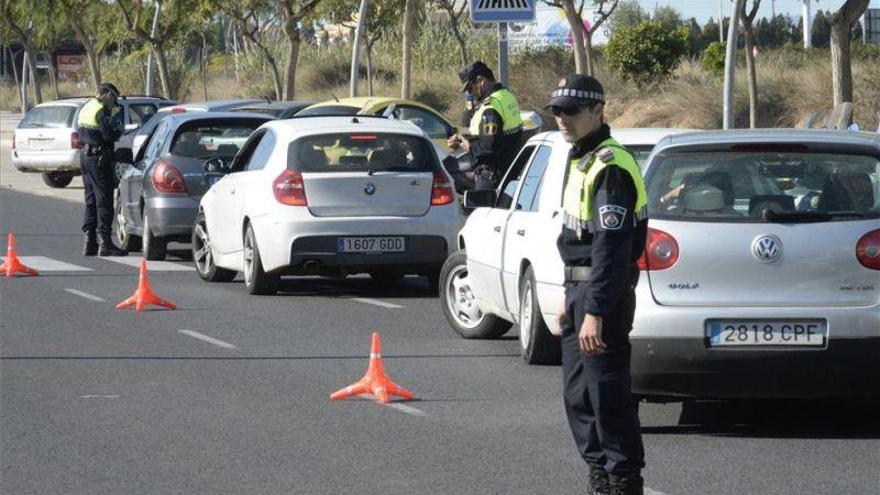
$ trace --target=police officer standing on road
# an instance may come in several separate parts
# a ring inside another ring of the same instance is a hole
[[[570,75],[560,81],[548,105],[563,136],[572,146],[563,195],[564,223],[557,245],[565,266],[565,303],[557,317],[561,327],[565,408],[578,451],[589,466],[590,494],[642,495],[644,456],[637,405],[631,394],[630,364],[631,350],[628,335],[632,327],[635,305],[634,289],[639,273],[635,262],[644,250],[647,230],[647,197],[638,166],[632,155],[611,137],[609,126],[604,123],[604,88],[594,77]]]
[[[121,136],[124,124],[122,120],[122,108],[116,103],[120,93],[112,83],[101,84],[97,97],[91,99],[80,109],[77,129],[82,147],[80,157],[85,193],[85,211],[82,229],[85,234],[84,256],[123,256],[128,254],[114,246],[111,237],[111,226],[113,211],[113,175],[115,171],[114,144]]]
[[[514,95],[501,84],[497,82],[491,69],[481,61],[475,61],[460,72],[461,90],[472,97],[476,106],[471,117],[468,140],[457,134],[449,138],[448,145],[453,150],[461,150],[465,153],[459,159],[469,160],[473,166],[476,189],[492,189],[513,161],[521,146],[523,124],[518,103]]]

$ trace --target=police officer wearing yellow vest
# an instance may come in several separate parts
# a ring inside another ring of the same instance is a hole
[[[481,61],[475,61],[460,72],[461,91],[473,95],[476,107],[470,120],[469,134],[472,141],[457,135],[450,138],[448,144],[452,150],[461,149],[465,154],[464,159],[469,160],[473,166],[476,189],[493,189],[512,162],[522,145],[522,122],[518,103],[514,95],[501,84],[497,82],[491,69]]]
[[[117,103],[119,92],[114,84],[106,83],[100,87],[97,97],[90,99],[80,110],[78,120],[78,132],[81,145],[81,167],[85,193],[85,211],[82,229],[85,234],[83,256],[123,256],[128,253],[113,246],[111,234],[113,207],[114,144],[123,132],[122,109]]]
[[[638,414],[638,404],[631,395],[630,363],[631,351],[628,335],[632,327],[636,301],[634,291],[639,273],[635,262],[645,248],[647,225],[645,187],[636,162],[631,154],[612,138],[609,126],[604,123],[604,88],[594,77],[570,75],[559,82],[548,105],[564,138],[572,144],[563,197],[564,223],[557,245],[565,266],[565,302],[556,318],[563,332],[561,337],[564,381],[564,401],[570,427],[579,453],[589,466],[590,494],[643,495],[641,471],[645,465]]]

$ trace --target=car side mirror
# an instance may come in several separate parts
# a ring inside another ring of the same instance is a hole
[[[221,157],[216,157],[205,161],[203,165],[206,176],[213,177],[217,177],[225,175],[229,173],[231,169],[230,166],[231,164],[227,158]]]
[[[464,206],[467,208],[494,207],[497,201],[497,191],[494,189],[479,189],[477,190],[469,190],[464,192]]]
[[[134,163],[132,148],[119,148],[114,151],[115,162],[122,163],[130,164]]]

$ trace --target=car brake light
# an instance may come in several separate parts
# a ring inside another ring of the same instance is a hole
[[[431,205],[434,206],[446,205],[452,203],[454,199],[454,191],[446,175],[440,170],[436,170],[433,175],[433,179],[431,197]]]
[[[182,173],[174,166],[170,163],[165,161],[159,161],[154,168],[152,172],[152,182],[157,192],[168,193],[186,193],[188,190]]]
[[[283,204],[293,206],[308,206],[308,202],[306,196],[303,177],[301,172],[285,169],[273,182],[273,192],[277,201]]]
[[[170,112],[175,114],[180,113],[186,113],[186,109],[182,107],[173,107],[170,111]]]
[[[856,248],[856,255],[859,262],[864,266],[870,269],[876,270],[880,270],[880,228],[867,233],[859,239]]]
[[[79,140],[79,137],[78,132],[72,132],[70,138],[71,149],[79,149],[81,148],[81,144]]]
[[[679,248],[676,240],[669,234],[660,230],[648,228],[646,244],[645,250],[637,261],[637,265],[640,270],[647,271],[654,271],[667,269],[674,265],[677,261],[679,256]]]

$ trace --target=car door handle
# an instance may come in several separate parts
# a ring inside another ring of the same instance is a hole
[[[234,187],[230,187],[230,194],[235,194],[235,189]]]
[[[522,236],[524,236],[526,231],[523,229],[521,229],[516,231],[517,235]]]
[[[499,234],[501,230],[501,226],[496,226],[492,229],[496,232],[499,232]]]

